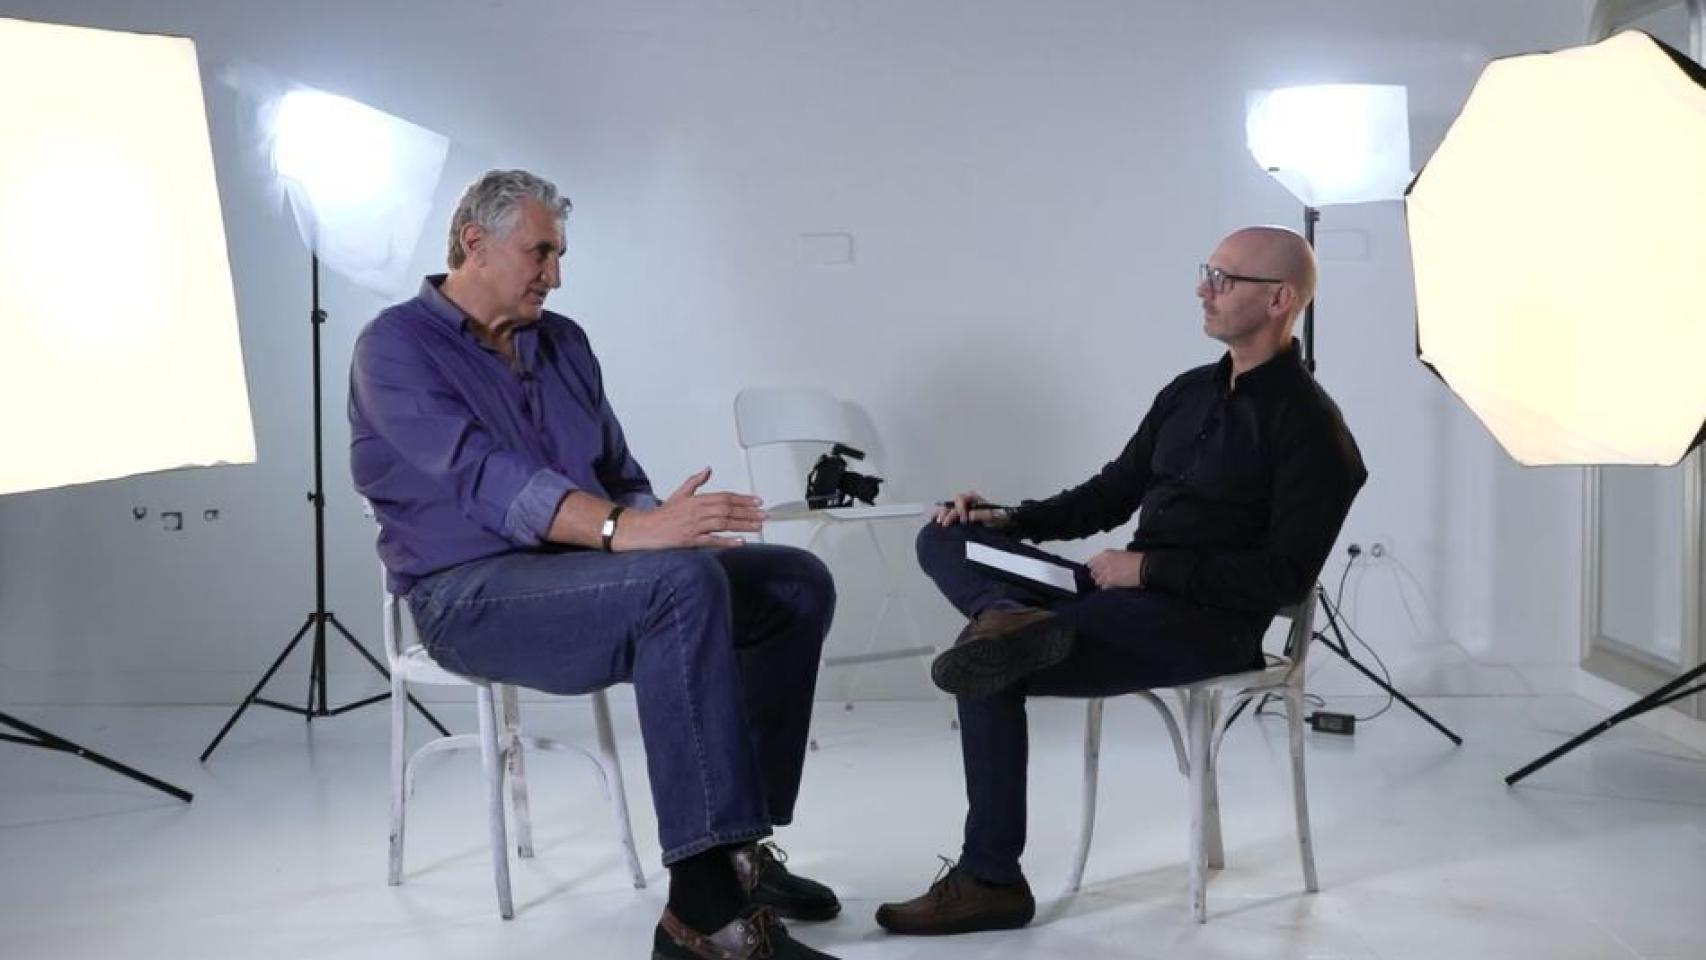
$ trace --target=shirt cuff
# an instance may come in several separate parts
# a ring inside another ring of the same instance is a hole
[[[1145,550],[1142,572],[1142,581],[1144,588],[1183,597],[1187,596],[1198,558],[1194,553],[1180,550],[1163,549],[1159,550]]]
[[[512,501],[505,515],[505,533],[513,542],[525,547],[537,546],[545,542],[555,515],[563,499],[579,488],[565,476],[547,468],[536,472]]]

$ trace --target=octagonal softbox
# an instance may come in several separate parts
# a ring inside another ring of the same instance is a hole
[[[1684,54],[1632,30],[1591,46],[1497,60],[1488,65],[1440,147],[1406,193],[1406,208],[1416,286],[1418,356],[1470,407],[1511,456],[1523,464],[1676,464],[1706,432],[1706,258],[1700,238],[1706,227],[1706,74]]]

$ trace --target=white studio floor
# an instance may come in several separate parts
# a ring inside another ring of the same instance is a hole
[[[1079,801],[1082,705],[1054,700],[1032,703],[1031,844],[1025,867],[1041,903],[1038,921],[1023,932],[928,940],[887,937],[871,920],[876,903],[919,893],[955,848],[963,806],[957,746],[943,703],[821,704],[798,823],[779,836],[799,871],[835,885],[847,908],[836,922],[797,929],[804,940],[844,958],[1160,957],[1341,958],[1698,958],[1706,956],[1706,758],[1633,724],[1617,729],[1510,790],[1501,778],[1602,715],[1578,698],[1453,698],[1421,702],[1467,739],[1459,749],[1399,707],[1347,739],[1308,734],[1310,788],[1322,892],[1304,895],[1291,828],[1282,721],[1238,721],[1220,763],[1228,867],[1210,881],[1208,925],[1189,923],[1185,899],[1186,791],[1154,711],[1131,699],[1110,705],[1104,743],[1101,819],[1083,894],[1061,897]],[[514,866],[517,918],[500,921],[492,888],[476,756],[460,753],[424,770],[411,808],[406,883],[386,886],[386,712],[379,706],[312,724],[270,710],[247,715],[205,768],[193,760],[228,711],[214,708],[7,708],[23,718],[196,792],[189,807],[72,757],[0,742],[0,958],[473,958],[645,957],[665,889],[631,702],[613,702],[648,890],[630,889],[591,766],[571,755],[543,755],[529,764],[538,857]],[[577,700],[523,704],[531,731],[570,738],[591,731],[590,712]],[[433,708],[454,728],[472,728],[472,708],[448,703]],[[1370,710],[1373,698],[1334,701],[1338,709]]]

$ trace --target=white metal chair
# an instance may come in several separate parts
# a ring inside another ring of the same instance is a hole
[[[1318,891],[1307,803],[1303,749],[1304,669],[1313,633],[1314,597],[1278,614],[1291,620],[1286,647],[1289,655],[1267,654],[1268,664],[1262,669],[1221,676],[1171,688],[1179,704],[1179,719],[1157,693],[1168,688],[1135,692],[1159,710],[1172,741],[1180,770],[1189,783],[1191,818],[1188,875],[1192,917],[1199,923],[1205,922],[1207,869],[1225,866],[1216,777],[1216,762],[1224,732],[1241,704],[1270,694],[1283,700],[1286,705],[1297,837],[1306,891]],[[1093,698],[1087,703],[1082,820],[1068,883],[1069,893],[1080,889],[1094,828],[1103,701]]]
[[[826,528],[855,524],[865,531],[883,574],[883,597],[864,652],[823,657],[824,668],[919,657],[930,658],[937,652],[935,646],[923,643],[919,625],[873,526],[877,521],[919,519],[929,510],[923,503],[884,504],[808,510],[803,500],[776,504],[766,507],[773,521],[801,520],[813,524],[804,547],[810,551]],[[760,492],[753,460],[754,449],[787,445],[797,450],[843,443],[857,447],[841,401],[825,390],[810,388],[746,388],[737,394],[734,407],[738,441],[742,448],[751,490]],[[898,605],[906,618],[915,645],[885,650],[877,649],[878,636],[891,609]]]
[[[391,715],[389,884],[395,886],[402,882],[406,800],[412,794],[418,761],[432,753],[478,747],[487,788],[491,852],[500,913],[507,920],[514,915],[509,872],[503,790],[506,769],[510,780],[519,857],[534,856],[525,774],[525,748],[577,752],[594,762],[609,802],[619,840],[636,889],[646,885],[632,835],[622,775],[605,694],[601,690],[590,695],[597,734],[597,751],[549,739],[521,735],[516,687],[457,675],[436,664],[422,645],[407,604],[386,590],[383,594],[383,639],[391,676]],[[440,737],[407,754],[406,742],[408,684],[472,687],[475,691],[480,734]]]

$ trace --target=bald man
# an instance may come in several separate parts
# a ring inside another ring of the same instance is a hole
[[[1031,922],[1036,906],[1019,864],[1026,838],[1027,696],[1103,697],[1256,668],[1262,664],[1261,638],[1277,610],[1307,597],[1367,472],[1338,409],[1305,368],[1291,329],[1315,292],[1316,260],[1303,238],[1285,229],[1254,226],[1229,234],[1200,269],[1197,289],[1205,334],[1227,346],[1218,362],[1187,371],[1163,389],[1121,453],[1088,481],[1043,500],[1028,500],[1011,509],[991,505],[975,492],[961,493],[922,530],[916,542],[920,565],[969,621],[955,645],[932,664],[936,685],[957,696],[968,805],[961,855],[920,897],[879,907],[876,920],[892,933],[924,935],[1016,928]],[[967,562],[967,545],[974,542],[1041,559],[1065,562],[1023,542],[1082,538],[1123,525],[1142,507],[1137,529],[1126,549],[1102,551],[1076,570],[1076,592],[1046,590]]]

